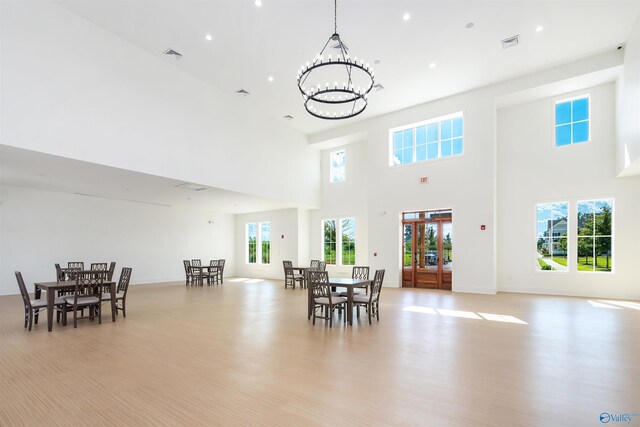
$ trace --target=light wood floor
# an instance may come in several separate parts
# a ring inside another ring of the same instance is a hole
[[[127,318],[111,323],[108,314],[102,326],[82,319],[77,329],[58,325],[48,334],[44,317],[31,333],[22,328],[22,311],[19,296],[0,297],[0,425],[292,425],[554,426],[600,425],[599,413],[640,413],[640,303],[621,305],[585,299],[511,294],[488,296],[434,291],[384,288],[381,297],[381,321],[369,326],[364,315],[354,327],[345,327],[339,320],[333,328],[307,321],[305,291],[287,289],[278,281],[226,281],[222,286],[186,287],[181,283],[131,286]]]

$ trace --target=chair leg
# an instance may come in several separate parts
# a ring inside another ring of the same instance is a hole
[[[24,328],[26,328],[28,324],[28,312],[26,308],[25,307],[24,322]]]
[[[35,316],[34,323],[37,324],[38,324],[39,315],[39,311],[41,310],[37,309],[35,311]]]
[[[74,328],[77,328],[77,310],[74,306]]]
[[[369,325],[373,324],[372,323],[371,319],[372,315],[372,311],[373,307],[372,304],[368,304],[370,305],[367,308],[368,317]]]
[[[30,310],[29,312],[28,327],[28,331],[31,331],[32,329],[33,314],[33,310]]]

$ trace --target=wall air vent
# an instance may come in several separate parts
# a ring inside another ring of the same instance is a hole
[[[249,92],[243,89],[240,89],[236,91],[236,93],[242,96],[246,96],[249,95]]]
[[[186,190],[197,191],[202,191],[208,189],[209,187],[197,184],[191,183],[184,183],[182,184],[176,185],[175,188],[188,189]]]
[[[174,50],[170,48],[164,52],[164,56],[165,55],[174,59],[177,60],[181,59],[183,55]]]
[[[503,49],[506,49],[515,46],[519,44],[519,35],[517,35],[501,40]]]

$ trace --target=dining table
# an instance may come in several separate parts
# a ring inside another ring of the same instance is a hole
[[[42,290],[45,290],[47,295],[47,322],[48,332],[52,331],[55,296],[57,292],[62,290],[66,291],[75,289],[76,281],[74,280],[69,280],[67,281],[41,282],[34,283],[34,293],[36,299],[40,299]],[[110,287],[111,305],[112,321],[115,322],[116,318],[116,282],[112,281],[104,281],[101,285]],[[81,273],[94,272],[92,271],[88,271],[76,270]]]
[[[191,265],[190,268],[191,269],[192,277],[198,277],[201,285],[202,283],[203,285],[204,272],[206,269],[207,273],[207,277],[211,277],[212,272],[215,271],[217,272],[221,267],[219,266],[203,265],[199,266]]]
[[[365,279],[361,279],[330,277],[328,279],[328,284],[332,287],[341,287],[347,289],[347,321],[349,325],[353,325],[353,305],[354,289],[368,287],[372,280]],[[313,293],[310,285],[308,288],[308,318],[310,318],[313,312]]]

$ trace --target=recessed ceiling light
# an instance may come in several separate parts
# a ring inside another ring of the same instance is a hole
[[[538,25],[535,30],[536,32],[540,32],[544,30],[544,27],[542,25]]]
[[[206,40],[209,41],[213,40],[213,36],[210,34],[206,34],[205,37]]]
[[[474,23],[472,22],[470,22],[466,24],[465,27],[466,29],[470,29],[474,27]]]
[[[430,67],[432,69],[436,67],[436,63],[434,62],[432,62],[429,64],[429,69]]]
[[[408,21],[410,19],[411,15],[408,13],[404,13],[403,18],[404,21]]]
[[[274,80],[275,79],[271,76],[269,76],[268,79],[269,82],[273,82]]]
[[[261,7],[262,5],[262,1],[260,0],[255,0],[254,4],[256,5],[254,6]]]

